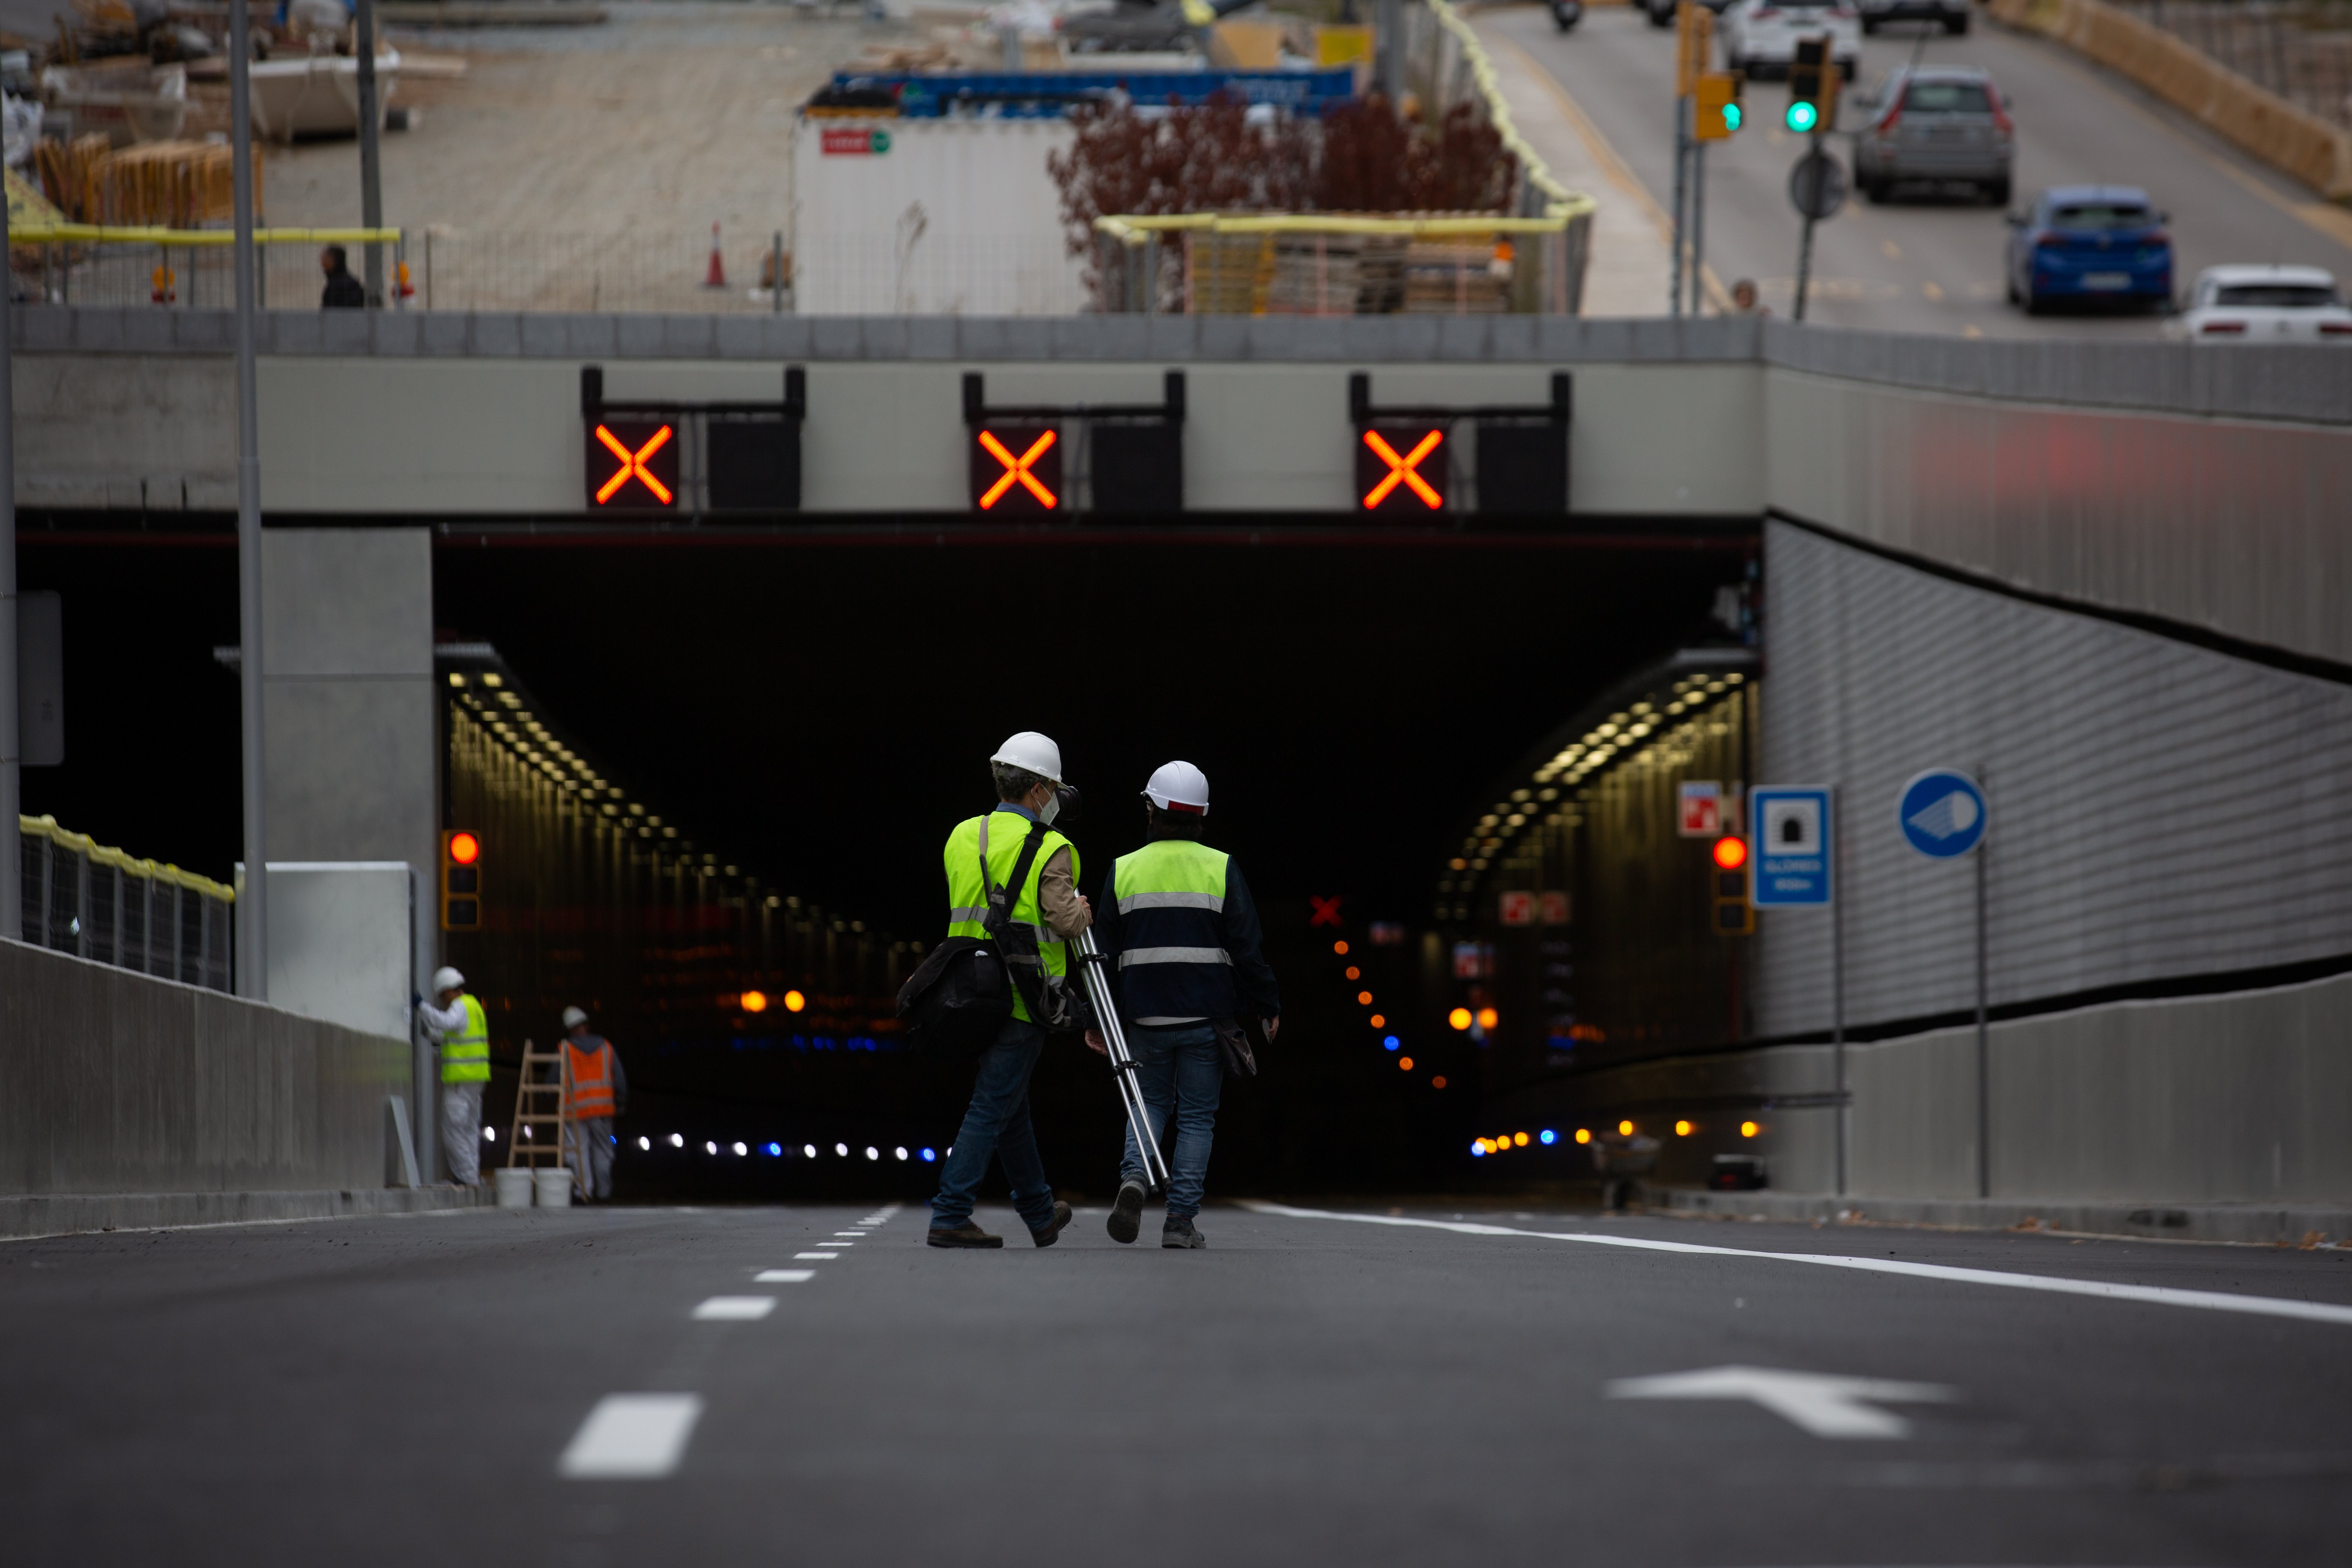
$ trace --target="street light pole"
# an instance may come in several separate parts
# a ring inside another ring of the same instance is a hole
[[[380,142],[374,0],[356,0],[357,78],[363,226],[373,231],[381,227],[383,220],[380,162]],[[364,286],[368,309],[380,309],[385,301],[383,247],[373,239],[364,247]]]
[[[250,47],[247,0],[232,0],[229,6],[233,170],[239,590],[241,662],[243,833],[246,881],[237,897],[237,994],[257,1000],[267,1000],[267,859],[263,690],[262,563],[258,486],[253,161],[248,66]]]
[[[16,821],[21,810],[21,749],[17,660],[17,597],[14,500],[13,354],[13,271],[0,261],[0,938],[22,939],[21,837]],[[5,201],[0,199],[0,258],[7,255]]]

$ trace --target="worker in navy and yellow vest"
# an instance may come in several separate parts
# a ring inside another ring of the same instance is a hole
[[[435,1001],[417,1009],[429,1032],[440,1042],[443,1153],[452,1180],[464,1186],[478,1186],[482,1100],[489,1074],[488,1016],[479,1000],[465,990],[465,978],[455,967],[444,966],[432,977]]]
[[[1243,1017],[1258,1017],[1269,1042],[1278,1030],[1280,1005],[1276,978],[1261,954],[1261,924],[1246,884],[1231,858],[1199,842],[1209,802],[1206,776],[1190,763],[1171,762],[1155,772],[1144,791],[1148,842],[1117,860],[1102,889],[1096,940],[1113,974],[1113,989],[1156,1138],[1173,1116],[1176,1127],[1162,1246],[1193,1249],[1206,1245],[1193,1222],[1202,1202],[1225,1064],[1219,1029],[1237,1034]],[[1127,1135],[1119,1191],[1107,1226],[1115,1240],[1129,1244],[1137,1238],[1149,1184],[1132,1130]],[[1087,1044],[1104,1050],[1099,1035],[1089,1030]]]
[[[574,1123],[578,1142],[577,1166],[580,1186],[595,1201],[609,1201],[612,1194],[612,1169],[616,1142],[614,1131],[614,1119],[626,1109],[627,1081],[612,1043],[589,1030],[587,1013],[576,1006],[568,1006],[562,1015],[566,1032],[564,1065],[572,1086],[566,1110]]]
[[[1012,736],[990,761],[998,803],[990,814],[961,822],[949,837],[943,856],[949,899],[949,935],[986,939],[987,892],[982,864],[984,836],[987,882],[1008,889],[1012,921],[1034,930],[1044,967],[1050,975],[1070,973],[1069,943],[1089,927],[1092,910],[1077,889],[1077,851],[1066,837],[1051,830],[1063,781],[1059,747],[1042,733],[1024,732]],[[1045,1174],[1030,1118],[1028,1082],[1047,1037],[1016,994],[1013,1016],[979,1058],[971,1101],[943,1165],[927,1240],[939,1247],[998,1247],[1003,1241],[972,1221],[975,1194],[993,1152],[1004,1167],[1014,1205],[1039,1247],[1052,1245],[1071,1217],[1070,1205],[1055,1198]],[[1042,841],[1020,888],[1009,886],[1027,838],[1042,827]]]

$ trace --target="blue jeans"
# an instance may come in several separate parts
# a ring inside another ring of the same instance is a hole
[[[1127,1037],[1139,1068],[1138,1077],[1156,1141],[1160,1140],[1172,1110],[1176,1123],[1167,1212],[1171,1219],[1189,1219],[1197,1215],[1202,1203],[1223,1073],[1223,1053],[1213,1025],[1205,1023],[1161,1027],[1129,1026]],[[1147,1184],[1142,1159],[1130,1125],[1125,1141],[1121,1179]]]
[[[1045,1032],[1033,1023],[1008,1018],[993,1044],[979,1056],[974,1090],[968,1110],[944,1163],[939,1192],[932,1201],[932,1227],[952,1229],[967,1222],[972,1214],[977,1186],[986,1173],[992,1152],[1001,1160],[1011,1185],[1013,1205],[1034,1232],[1053,1224],[1055,1198],[1044,1173],[1031,1120],[1028,1094],[1029,1079],[1045,1045]]]

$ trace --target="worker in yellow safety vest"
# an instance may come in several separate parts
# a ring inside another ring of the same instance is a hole
[[[572,1089],[568,1108],[578,1140],[577,1170],[581,1185],[594,1201],[609,1201],[612,1194],[612,1169],[616,1144],[613,1119],[626,1107],[627,1082],[615,1051],[609,1041],[589,1031],[587,1013],[577,1006],[568,1006],[562,1016],[566,1029],[565,1051]]]
[[[465,990],[465,978],[455,967],[442,966],[432,978],[435,1002],[419,1005],[419,1015],[430,1033],[440,1042],[443,1153],[452,1180],[462,1186],[478,1186],[483,1092],[489,1077],[488,1017],[479,1000]]]
[[[990,886],[1004,889],[1013,924],[1034,934],[1043,973],[1057,979],[1069,974],[1068,944],[1092,922],[1091,908],[1076,889],[1078,861],[1075,846],[1050,826],[1061,805],[1062,765],[1057,744],[1040,733],[1026,731],[1012,736],[990,761],[998,803],[990,813],[964,820],[951,832],[943,853],[950,906],[948,935],[985,939]],[[1004,1167],[1013,1204],[1039,1247],[1052,1246],[1072,1217],[1070,1205],[1055,1198],[1045,1178],[1032,1123],[1027,1087],[1047,1036],[1016,990],[1011,1016],[978,1058],[974,1090],[965,1117],[945,1160],[926,1240],[938,1247],[1002,1247],[1003,1237],[984,1232],[972,1219],[976,1190],[994,1153]],[[1039,839],[1019,887],[1010,885],[1032,835]]]

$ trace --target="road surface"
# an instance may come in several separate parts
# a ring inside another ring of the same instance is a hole
[[[1860,87],[1920,51],[1927,63],[1983,65],[2011,100],[2018,130],[2014,204],[2052,184],[2101,182],[2143,185],[2173,217],[2177,287],[2183,290],[2199,268],[2221,262],[2276,261],[2323,266],[2352,286],[2352,216],[2265,168],[2152,98],[2051,42],[2000,29],[1979,14],[1970,33],[1958,38],[1901,23],[1864,40]],[[1817,227],[1810,320],[1832,326],[1963,335],[2155,337],[2161,322],[2149,316],[2028,316],[2005,302],[2001,260],[2006,232],[2000,209],[1956,195],[1874,206],[1855,195],[1838,217]],[[1563,90],[1660,212],[1671,209],[1673,31],[1653,27],[1632,7],[1592,8],[1575,30],[1559,35],[1540,8],[1522,7],[1481,13],[1476,26],[1496,51],[1523,50],[1552,79],[1533,91]],[[1802,142],[1779,127],[1788,89],[1778,81],[1749,83],[1746,101],[1753,128],[1707,153],[1706,259],[1725,288],[1742,276],[1759,280],[1766,306],[1785,316],[1790,309],[1801,226],[1785,190]],[[1839,135],[1832,150],[1852,169],[1851,137]],[[1851,131],[1863,118],[1849,103],[1840,122]],[[1604,184],[1593,193],[1605,201],[1626,195]]]
[[[999,1253],[928,1249],[920,1207],[517,1212],[79,1237],[0,1244],[0,1328],[11,1347],[0,1402],[1,1522],[12,1563],[1886,1563],[2168,1564],[2341,1563],[2352,1434],[2352,1255],[1906,1230],[1381,1208],[1206,1211],[1206,1252],[1116,1247],[1088,1211],[1057,1247],[1035,1250],[1003,1209],[980,1217],[1016,1237]]]

